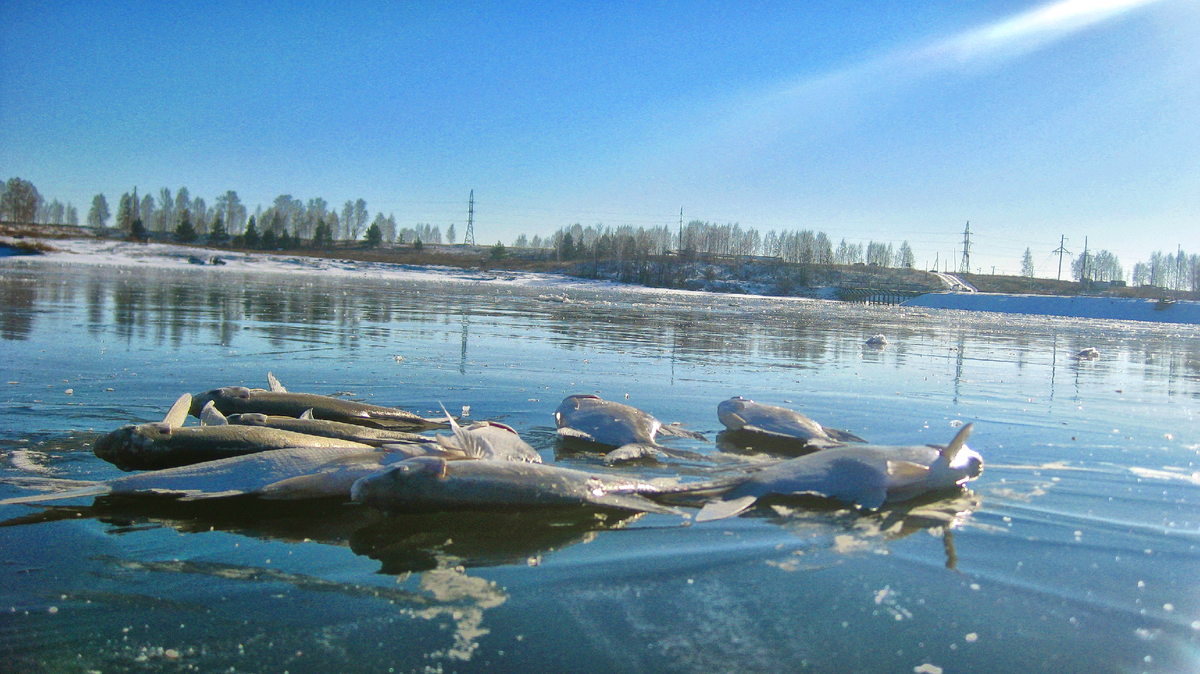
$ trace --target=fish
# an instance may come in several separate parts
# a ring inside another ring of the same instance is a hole
[[[696,523],[732,517],[750,508],[758,499],[768,496],[816,495],[831,498],[870,510],[878,509],[886,502],[901,502],[927,493],[958,487],[979,476],[983,469],[983,458],[964,444],[974,426],[967,423],[954,437],[949,445],[901,446],[884,446],[868,445],[835,447],[769,465],[752,474],[747,480],[725,491],[721,497],[705,504],[696,516]]]
[[[478,459],[505,460],[542,463],[541,456],[532,446],[525,442],[513,428],[497,422],[489,421],[477,422],[463,429],[442,406],[445,417],[452,431],[452,436],[437,436],[436,441],[439,447],[448,453],[461,452],[467,457]]]
[[[352,441],[373,446],[379,446],[391,443],[428,442],[433,441],[431,437],[397,430],[374,428],[357,424],[313,418],[310,411],[305,411],[300,417],[296,417],[250,413],[232,414],[227,418],[213,407],[208,407],[214,412],[206,420],[202,409],[202,422],[211,425],[222,425],[221,420],[228,424],[271,428],[306,434]]]
[[[653,416],[632,406],[605,400],[595,395],[577,394],[566,397],[554,413],[558,436],[616,447],[605,456],[606,464],[649,456],[670,456],[678,458],[708,460],[703,454],[664,448],[654,440],[658,434],[702,440],[707,442],[703,435],[674,425],[664,425]]]
[[[824,427],[802,413],[787,408],[757,403],[739,396],[719,403],[717,410],[718,419],[729,431],[751,433],[779,439],[793,440],[816,449],[841,445],[847,442],[866,442],[857,436],[846,432]]]
[[[537,506],[582,506],[603,507],[642,512],[682,515],[684,511],[652,501],[647,496],[664,490],[654,482],[621,475],[599,475],[551,464],[496,460],[450,461],[436,457],[418,457],[400,462],[358,480],[351,489],[351,500],[387,511],[406,511],[469,508]]]
[[[326,447],[291,447],[226,458],[190,465],[138,473],[88,484],[77,481],[62,481],[73,488],[57,492],[4,499],[0,504],[31,504],[91,496],[114,495],[129,496],[176,495],[183,501],[252,495],[265,499],[286,500],[338,497],[347,498],[355,481],[388,465],[412,458],[407,453],[386,448]]]
[[[424,418],[414,413],[401,409],[345,400],[323,395],[304,393],[292,393],[277,384],[276,379],[272,385],[274,390],[253,389],[242,386],[231,386],[219,388],[195,395],[190,410],[191,415],[199,417],[206,402],[212,402],[217,410],[227,416],[235,414],[258,413],[270,416],[288,416],[298,418],[308,411],[312,418],[380,428],[406,427],[411,428],[446,428],[446,424],[438,420]]]
[[[286,447],[333,447],[353,449],[369,449],[370,445],[347,440],[309,435],[265,427],[227,425],[209,426],[181,426],[193,402],[191,394],[183,394],[170,409],[162,422],[126,425],[99,438],[93,446],[94,455],[126,471],[163,469]]]

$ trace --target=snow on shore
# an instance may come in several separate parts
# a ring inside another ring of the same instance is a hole
[[[307,257],[296,255],[218,251],[181,245],[154,243],[147,244],[95,239],[57,239],[45,241],[55,250],[35,257],[49,263],[93,266],[209,269],[216,273],[226,270],[275,273],[301,273],[473,284],[501,284],[562,289],[575,288],[615,288],[656,293],[691,293],[696,291],[651,288],[606,281],[579,279],[560,274],[382,263]],[[970,292],[928,293],[904,302],[903,306],[1053,316],[1192,324],[1200,324],[1200,302],[1180,301],[1165,305],[1152,300],[1104,297],[1021,295]],[[194,265],[190,260],[209,262],[215,256],[222,258],[224,266]],[[4,257],[7,265],[27,257]]]
[[[55,239],[44,242],[55,250],[33,257],[38,261],[68,265],[173,269],[207,269],[217,273],[232,271],[278,273],[294,273],[443,282],[478,283],[499,283],[533,287],[588,288],[631,287],[616,283],[571,278],[564,275],[518,271],[471,269],[454,267],[411,265],[322,258],[286,254],[250,253],[242,251],[222,251],[174,244],[146,243],[93,239]],[[216,266],[211,263],[214,258],[219,258],[223,264]],[[9,257],[9,261],[32,258],[27,257]]]
[[[1188,301],[1161,303],[1154,300],[1131,298],[1076,296],[1022,295],[986,293],[930,293],[905,301],[903,306],[942,309],[947,309],[1100,319],[1130,320],[1173,323],[1200,324],[1200,302]]]

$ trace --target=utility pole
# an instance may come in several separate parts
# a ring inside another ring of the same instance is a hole
[[[473,228],[473,208],[474,204],[473,195],[473,189],[471,189],[468,208],[468,221],[464,236],[463,243],[464,247],[468,245],[473,246],[475,245],[475,240]]]
[[[960,272],[969,274],[970,240],[969,221],[967,221],[964,233],[963,249],[962,260],[960,266]]]
[[[1062,281],[1061,280],[1061,276],[1062,258],[1064,254],[1070,254],[1070,251],[1065,250],[1065,235],[1062,235],[1060,242],[1060,247],[1052,252],[1059,254],[1060,259],[1058,269],[1058,280]]]

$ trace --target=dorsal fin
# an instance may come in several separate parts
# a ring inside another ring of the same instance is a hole
[[[973,423],[968,423],[959,430],[947,447],[941,450],[941,459],[948,464],[952,464],[957,454],[965,445],[966,441],[973,429]]]
[[[309,408],[300,415],[299,419],[310,420],[315,419],[314,412],[313,408]]]
[[[207,401],[201,411],[200,420],[202,426],[219,426],[228,425],[228,420],[220,411],[216,409],[213,401]]]
[[[271,372],[267,372],[267,377],[270,391],[280,393],[285,393],[288,391]]]
[[[443,404],[439,402],[460,448],[468,457],[476,459],[485,459],[494,457],[494,452],[487,441],[462,429],[448,412]]]
[[[164,422],[173,428],[182,426],[188,415],[192,401],[192,397],[190,393],[184,393],[171,407],[164,418]]]

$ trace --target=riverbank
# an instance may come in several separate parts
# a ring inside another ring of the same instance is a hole
[[[265,252],[223,249],[165,243],[138,243],[106,238],[26,238],[0,238],[0,245],[58,263],[108,266],[209,267],[213,269],[438,280],[448,282],[503,284],[564,289],[619,286],[650,291],[705,292],[830,300],[845,299],[852,289],[860,301],[872,297],[870,288],[897,290],[911,297],[903,305],[921,308],[1186,324],[1200,324],[1200,302],[1184,300],[1174,301],[1131,297],[1050,295],[983,292],[945,292],[945,277],[918,270],[852,266],[789,265],[774,259],[751,258],[734,264],[699,260],[683,263],[670,259],[642,269],[659,275],[633,283],[620,263],[576,261],[566,262],[541,259],[526,249],[508,249],[502,259],[491,259],[488,247],[430,246],[410,263],[397,250],[352,248],[319,251]]]

